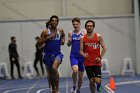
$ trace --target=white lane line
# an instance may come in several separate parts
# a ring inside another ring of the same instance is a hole
[[[66,77],[66,93],[68,93],[68,86],[69,88],[68,83],[68,77]]]
[[[19,88],[21,89],[16,89],[8,90],[2,93],[8,93],[13,91],[24,90],[29,88]]]
[[[40,80],[38,80],[38,81],[29,88],[30,87],[25,88],[21,88],[8,90],[2,93],[8,93],[13,91],[24,90],[28,89],[26,93],[28,93],[38,84]]]
[[[9,88],[14,88],[14,89],[11,89],[4,92],[2,93],[7,93],[15,91],[24,90],[26,90],[30,88],[28,87],[18,87],[18,90],[16,87],[16,90],[15,87],[11,87]],[[43,88],[44,87],[45,88],[47,86],[41,86],[36,88]],[[5,89],[7,89],[6,87]]]
[[[26,93],[28,93],[38,84],[40,80],[39,80],[29,88]]]
[[[133,81],[121,82],[115,84],[116,86],[121,85],[131,84],[135,84],[140,83],[140,80],[137,80]],[[109,93],[116,93],[114,91],[110,89],[109,84],[105,85],[105,90]]]
[[[50,88],[43,88],[45,89],[41,89],[36,92],[36,93],[40,93],[40,92],[48,89]]]
[[[45,89],[40,89],[35,93],[40,93],[40,92],[48,89],[50,88],[43,88]],[[61,86],[58,88],[65,88],[67,86]]]
[[[104,89],[109,93],[116,93],[111,89],[110,88],[108,83],[107,86],[106,84]]]
[[[40,93],[45,90],[48,90],[50,88],[42,88],[44,89],[40,89],[35,93]],[[58,88],[65,88],[67,86],[61,86]],[[88,86],[83,86],[80,88],[86,88],[90,86]],[[68,93],[67,91],[66,93]],[[71,87],[72,87],[72,86],[71,85]]]
[[[30,88],[30,89],[28,87],[26,88],[21,88],[8,90],[3,92],[4,93],[8,93],[21,90],[27,90],[27,89],[32,90],[31,89],[35,87],[34,86],[38,83],[37,82],[34,84],[35,85]],[[48,89],[50,88],[42,88],[44,89],[40,89],[35,93],[40,93],[40,92]],[[90,86],[88,86],[83,86],[80,88],[86,88]],[[65,88],[67,86],[60,86],[60,88]],[[45,87],[44,85],[43,87]],[[71,87],[72,87],[72,86],[71,85]],[[41,87],[40,86],[40,88],[41,88]],[[66,91],[66,93],[67,93],[67,92]],[[28,92],[29,92],[29,91],[28,91]]]
[[[18,87],[12,86],[5,87],[7,86],[3,87],[0,87],[0,91],[2,89],[9,90],[7,89],[12,89],[19,88],[17,89],[27,88],[28,87],[29,90],[29,87],[28,86],[31,86],[31,84],[26,84],[26,85]],[[38,87],[36,88],[45,88],[46,86],[47,85],[42,85]]]

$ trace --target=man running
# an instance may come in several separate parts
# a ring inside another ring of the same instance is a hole
[[[95,22],[91,20],[88,20],[85,24],[85,29],[87,30],[87,34],[85,35],[81,38],[80,39],[80,53],[84,58],[85,59],[84,62],[85,67],[87,75],[89,79],[89,84],[90,82],[89,86],[90,86],[91,93],[95,93],[95,88],[96,90],[95,83],[97,86],[97,91],[100,92],[101,92],[102,89],[101,84],[101,60],[104,55],[106,51],[106,47],[105,45],[102,37],[99,33],[95,32],[94,31],[95,26]],[[101,53],[100,51],[100,45],[102,49]]]

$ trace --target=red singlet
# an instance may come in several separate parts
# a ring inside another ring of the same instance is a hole
[[[100,45],[98,41],[98,38],[97,33],[94,33],[94,35],[92,39],[88,39],[86,34],[85,36],[84,34],[83,41],[83,47],[84,45],[83,49],[84,53],[88,53],[88,57],[86,59],[85,57],[84,64],[86,66],[101,66],[101,62],[97,62],[94,60],[98,57],[100,57]]]

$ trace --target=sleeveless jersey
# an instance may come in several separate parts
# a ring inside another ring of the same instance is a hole
[[[85,57],[84,64],[86,66],[101,66],[101,62],[97,62],[94,60],[98,57],[100,57],[100,45],[98,41],[98,38],[97,33],[94,33],[94,35],[92,39],[88,39],[86,34],[85,36],[84,34],[83,41],[83,47],[84,45],[83,49],[84,53],[88,53],[88,57],[86,59]]]
[[[56,55],[60,53],[61,49],[61,37],[59,32],[57,29],[57,34],[52,38],[54,39],[49,40],[48,39],[45,43],[44,51],[45,55],[47,54],[51,54],[49,55],[54,54]],[[48,33],[50,36],[51,33],[50,29],[48,29]]]
[[[76,57],[81,57],[80,52],[79,54],[80,46],[80,37],[84,35],[83,34],[81,30],[79,34],[75,34],[73,30],[72,34],[72,38],[71,36],[72,40],[71,53],[71,55],[74,55]]]

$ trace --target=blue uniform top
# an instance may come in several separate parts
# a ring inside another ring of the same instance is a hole
[[[57,34],[52,38],[54,39],[49,40],[48,39],[45,43],[44,51],[45,55],[51,54],[49,55],[53,54],[57,54],[56,55],[60,53],[61,49],[61,37],[59,32],[57,29]],[[48,29],[48,33],[50,36],[51,32],[50,29]]]
[[[72,56],[72,55],[76,57],[81,57],[80,52],[79,54],[80,46],[80,37],[83,36],[82,30],[79,34],[75,34],[73,30],[72,34],[72,38],[71,36],[72,40],[71,53],[70,55]]]

